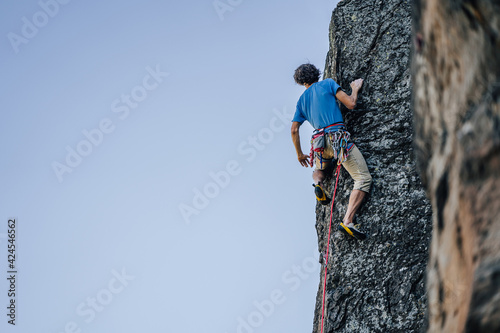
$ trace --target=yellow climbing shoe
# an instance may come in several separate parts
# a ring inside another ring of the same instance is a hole
[[[354,227],[348,227],[342,223],[340,223],[339,227],[338,225],[338,230],[342,232],[347,235],[349,235],[359,240],[363,240],[367,238],[366,234],[363,233]]]
[[[315,187],[315,190],[314,190],[317,200],[323,205],[327,205],[331,202],[331,198],[329,198],[327,194],[319,184],[313,184],[313,187]]]

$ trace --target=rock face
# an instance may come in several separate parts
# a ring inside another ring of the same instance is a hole
[[[413,60],[415,127],[415,137],[419,168],[433,207],[434,215],[433,222],[434,228],[428,272],[429,322],[429,332],[500,332],[500,36],[500,4],[499,0],[439,1],[421,0],[414,3],[414,14],[415,50]]]
[[[370,236],[366,241],[357,241],[336,231],[336,227],[344,216],[353,182],[348,173],[342,168],[333,215],[334,231],[331,237],[326,294],[325,332],[420,332],[425,328],[427,303],[425,288],[425,277],[432,227],[432,215],[431,208],[416,170],[413,147],[410,62],[411,40],[411,3],[407,0],[344,0],[339,3],[333,14],[330,32],[330,50],[327,57],[325,78],[333,78],[350,94],[349,82],[357,78],[364,78],[364,85],[360,93],[357,107],[353,112],[343,108],[345,120],[355,142],[364,156],[374,181],[370,195],[358,214],[356,223]],[[330,208],[317,205],[317,226],[320,252],[326,251]],[[321,307],[324,271],[323,266],[317,298],[313,332],[321,332]],[[333,192],[334,178],[329,178],[329,191]]]

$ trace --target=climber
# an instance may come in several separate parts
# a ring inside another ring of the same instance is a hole
[[[313,172],[314,190],[317,200],[325,206],[331,202],[329,195],[325,190],[323,182],[326,176],[326,172],[331,171],[332,160],[337,160],[348,172],[354,181],[354,188],[350,195],[348,207],[343,220],[338,227],[340,231],[361,240],[366,238],[365,234],[358,230],[354,225],[354,217],[367,193],[369,193],[372,180],[365,161],[357,146],[349,141],[350,134],[347,132],[337,100],[351,110],[356,106],[358,92],[363,84],[363,79],[358,79],[350,83],[352,90],[351,95],[347,95],[333,79],[327,79],[319,82],[320,72],[313,64],[303,64],[295,70],[294,79],[297,84],[303,85],[306,89],[298,101],[295,114],[292,121],[291,134],[298,158],[299,163],[305,167],[312,166],[314,160],[317,169]],[[306,119],[314,128],[311,152],[310,156],[303,154],[300,143],[299,128]]]

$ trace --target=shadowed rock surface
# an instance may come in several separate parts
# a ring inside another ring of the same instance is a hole
[[[421,332],[425,326],[426,311],[425,276],[432,226],[431,209],[418,175],[414,158],[411,101],[410,54],[411,44],[411,2],[402,0],[347,0],[339,3],[333,13],[330,31],[330,50],[326,59],[325,78],[333,78],[350,94],[349,82],[361,77],[365,80],[359,96],[357,108],[353,111],[343,110],[348,129],[365,158],[374,181],[370,195],[358,214],[356,223],[370,236],[366,241],[357,241],[336,231],[336,227],[344,216],[353,183],[348,173],[342,168],[334,211],[334,231],[332,235],[326,292],[327,296],[325,332]],[[330,208],[318,205],[316,225],[320,251],[326,251]],[[321,332],[321,306],[324,272],[322,268],[316,306],[313,332]],[[334,178],[328,178],[328,191],[333,192]]]
[[[423,0],[414,2],[415,55],[413,59],[415,125],[415,136],[419,168],[433,206],[434,216],[433,220],[434,229],[428,273],[429,319],[429,332],[500,332],[500,38],[500,2],[496,0],[456,1],[448,0],[434,1]]]

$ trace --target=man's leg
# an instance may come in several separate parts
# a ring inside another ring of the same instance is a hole
[[[354,145],[350,151],[348,158],[343,164],[344,167],[349,173],[354,180],[354,188],[350,195],[348,207],[343,222],[345,226],[352,226],[355,216],[371,186],[372,179],[367,167],[366,162],[358,148]]]
[[[327,147],[321,159],[317,152],[314,154],[315,164],[315,170],[312,175],[313,179],[315,185],[322,185],[322,183],[326,177],[327,173],[332,171],[332,159],[330,159],[334,156],[330,153],[331,149]]]
[[[354,189],[351,193],[350,195],[348,207],[345,216],[343,220],[344,225],[349,226],[353,224],[353,220],[355,215],[362,203],[366,195],[366,192],[359,190]]]
[[[330,197],[324,188],[323,181],[325,180],[327,173],[331,170],[330,165],[331,167],[331,160],[321,159],[315,153],[315,161],[316,169],[313,173],[312,178],[313,176],[314,185],[313,183],[315,195],[318,201],[323,205],[328,205],[331,201]]]
[[[321,185],[325,178],[326,177],[325,172],[324,170],[315,170],[312,175],[313,179],[315,185]]]

